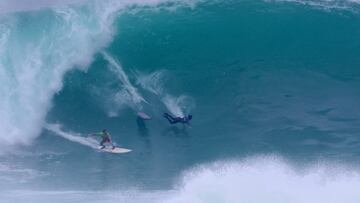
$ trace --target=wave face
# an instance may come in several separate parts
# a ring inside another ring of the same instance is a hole
[[[96,13],[96,5],[85,7],[82,12],[70,7],[52,10],[40,11],[36,13],[29,13],[13,14],[2,17],[1,30],[1,42],[2,46],[1,55],[1,72],[0,76],[2,83],[0,92],[2,97],[0,114],[2,119],[1,127],[7,134],[0,136],[0,141],[2,145],[6,146],[20,143],[24,144],[28,142],[40,133],[42,124],[45,116],[50,107],[50,101],[52,97],[62,86],[62,77],[65,72],[77,66],[87,66],[91,61],[92,56],[96,50],[105,45],[111,34],[110,27],[101,18],[109,18],[111,13]]]
[[[2,148],[17,144],[27,144],[40,133],[46,115],[50,107],[53,95],[61,89],[63,76],[68,71],[75,68],[86,69],[92,61],[94,54],[103,48],[111,41],[114,31],[112,25],[119,11],[125,7],[137,3],[128,1],[88,1],[87,4],[64,5],[59,7],[31,12],[11,13],[0,17],[0,41],[1,47],[0,70],[0,78],[2,83],[0,91],[2,98],[0,116],[2,120],[0,126],[7,134],[0,136],[0,141]],[[37,9],[36,5],[28,7],[16,2],[6,4],[10,11],[16,10]],[[47,6],[51,6],[49,2],[39,3],[38,9]],[[149,4],[145,1],[138,1],[138,3]],[[154,0],[148,3],[156,3]]]
[[[88,194],[96,190],[105,195],[108,202],[128,201],[128,192],[140,198],[133,201],[141,202],[147,198],[155,202],[235,202],[240,198],[253,202],[263,202],[266,196],[270,202],[281,202],[275,194],[300,202],[315,202],[330,201],[335,190],[342,192],[334,202],[353,202],[360,198],[351,188],[358,188],[359,161],[360,89],[360,9],[358,1],[234,1],[212,1],[200,0],[179,1],[141,0],[133,1],[90,0],[69,2],[38,2],[28,6],[15,1],[0,9],[0,130],[0,188],[6,188],[6,197],[6,201],[24,202],[24,197],[34,198],[34,202],[51,200],[62,202],[89,202],[91,196],[94,202],[103,200]],[[109,130],[115,144],[134,150],[126,155],[107,154],[96,151],[98,140],[87,138],[87,134],[100,131],[105,128]],[[177,117],[192,114],[191,129],[180,125],[171,125],[161,116],[165,111]],[[270,158],[246,159],[263,154],[275,154],[288,162]],[[136,117],[138,112],[144,112],[153,118],[149,122]],[[317,183],[334,175],[340,178],[323,185]],[[245,190],[247,195],[241,196],[228,186]],[[256,199],[253,194],[257,185],[261,194]],[[341,168],[333,174],[326,172],[335,167]],[[203,187],[216,184],[215,191]],[[319,163],[334,163],[315,168]],[[61,197],[64,193],[70,196],[66,201]],[[297,183],[303,185],[287,191]],[[307,173],[297,173],[305,168]],[[314,199],[301,198],[312,195]]]

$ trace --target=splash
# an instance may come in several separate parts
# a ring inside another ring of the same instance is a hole
[[[148,103],[140,94],[135,86],[133,86],[124,70],[123,69],[119,62],[118,62],[106,52],[102,52],[104,58],[108,61],[110,65],[110,69],[116,74],[123,85],[123,89],[117,93],[115,97],[115,101],[118,105],[116,106],[122,106],[122,104],[127,104],[132,107],[136,110],[138,111],[142,109],[142,103]]]
[[[255,202],[284,203],[292,202],[297,203],[310,203],[323,202],[340,203],[342,202],[355,203],[360,200],[360,194],[356,191],[360,184],[360,176],[358,172],[346,168],[342,168],[336,165],[316,165],[310,168],[303,170],[297,170],[292,167],[285,161],[275,157],[267,157],[265,158],[254,158],[243,161],[223,162],[218,162],[211,165],[204,165],[196,169],[189,170],[184,176],[182,183],[178,187],[178,194],[163,202],[170,203],[181,203],[185,202],[200,203],[218,202],[235,203]]]
[[[160,101],[164,104],[166,108],[172,115],[176,116],[183,117],[193,109],[195,105],[193,99],[189,96],[185,95],[181,95],[177,97],[172,95],[168,93],[164,87],[167,80],[167,72],[163,70],[159,70],[149,74],[146,74],[138,72],[136,74],[137,80],[137,84],[139,84],[143,89],[147,90],[152,93],[159,97]]]
[[[61,131],[61,126],[58,124],[46,124],[44,128],[70,141],[78,143],[82,145],[90,147],[94,149],[97,149],[99,145],[98,146],[98,142],[94,139],[85,137],[80,134],[76,133],[66,132],[62,130]]]
[[[187,111],[190,111],[192,108],[193,103],[190,97],[183,95],[182,95],[178,97],[174,97],[168,94],[161,99],[164,104],[169,111],[175,116],[184,117]]]

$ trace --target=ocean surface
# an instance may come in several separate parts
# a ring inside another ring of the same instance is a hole
[[[74,1],[2,0],[0,4],[0,138],[0,203],[111,203],[116,202],[215,203],[360,203],[360,0],[186,0],[182,1],[142,0],[78,0]],[[89,133],[98,132],[106,128],[117,145],[134,151],[124,154],[111,154],[97,150],[98,140],[88,137]],[[162,116],[165,111],[175,116],[193,115],[190,127],[169,124]],[[153,118],[147,122],[137,117],[137,112],[144,112]]]

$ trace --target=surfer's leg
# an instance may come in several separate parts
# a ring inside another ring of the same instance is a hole
[[[105,147],[104,143],[108,140],[104,139],[106,138],[102,139],[102,141],[100,143],[101,149],[104,149]]]
[[[172,118],[169,114],[165,113],[164,112],[164,117],[168,120],[170,124],[175,124],[176,123],[173,118],[173,116]]]
[[[164,117],[168,118],[169,120],[176,121],[176,119],[169,114],[168,113],[164,113]]]
[[[173,121],[171,120],[166,116],[163,116],[171,123]]]
[[[175,120],[174,117],[173,117],[169,114],[167,114],[170,119],[174,121]]]
[[[112,149],[115,149],[115,145],[113,143],[110,138],[107,137],[103,139],[102,142],[101,141],[103,147],[102,148],[102,149],[105,148],[104,143],[109,143],[112,147]]]

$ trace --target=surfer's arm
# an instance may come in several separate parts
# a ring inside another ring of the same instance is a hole
[[[97,132],[99,133],[91,133],[87,135],[90,136],[94,136],[92,137],[98,136],[102,136],[102,132]]]

